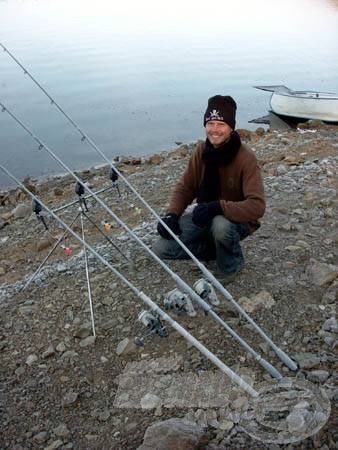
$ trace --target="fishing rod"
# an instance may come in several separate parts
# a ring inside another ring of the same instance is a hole
[[[243,317],[244,317],[263,339],[273,350],[280,360],[291,370],[295,371],[298,367],[296,363],[280,348],[273,342],[270,338],[235,300],[232,296],[216,278],[195,256],[174,233],[142,196],[140,195],[123,175],[105,155],[85,132],[79,126],[48,93],[29,72],[14,56],[1,42],[0,45],[3,49],[15,62],[30,78],[42,91],[50,100],[52,105],[54,105],[59,111],[75,128],[80,133],[82,142],[87,141],[91,146],[108,164],[141,202],[155,217],[198,267],[204,275],[213,285],[232,305],[239,313]]]
[[[275,378],[280,379],[282,378],[281,373],[271,364],[267,361],[244,340],[225,322],[213,311],[211,305],[202,299],[185,281],[169,268],[167,264],[162,260],[135,234],[99,197],[85,184],[79,178],[58,156],[35,135],[33,133],[23,122],[4,106],[0,100],[0,106],[3,112],[7,112],[38,144],[41,151],[43,149],[56,161],[85,189],[91,194],[92,194],[95,199],[114,219],[117,223],[127,231],[133,239],[145,249],[150,255],[171,277],[185,292],[203,308],[204,312],[225,329],[248,353],[252,355],[257,362]]]
[[[86,242],[75,232],[58,216],[54,213],[31,192],[11,173],[7,170],[4,166],[0,165],[0,169],[19,186],[27,194],[33,199],[40,202],[46,211],[66,230],[76,239],[101,262],[117,277],[139,298],[155,313],[159,315],[161,319],[165,321],[198,350],[208,359],[212,362],[224,373],[243,390],[248,393],[251,397],[258,397],[258,392],[253,388],[242,378],[233,371],[197,339],[192,335],[183,327],[166,313],[145,294],[136,287],[90,245]]]

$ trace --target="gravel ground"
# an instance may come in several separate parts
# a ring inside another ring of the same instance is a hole
[[[300,368],[295,374],[286,369],[246,322],[231,309],[223,298],[216,311],[284,374],[299,380],[308,380],[323,388],[331,403],[331,415],[324,427],[313,436],[294,444],[282,445],[262,443],[243,432],[233,415],[226,417],[228,429],[220,429],[221,409],[186,404],[174,405],[143,404],[139,407],[121,407],[121,376],[130,365],[140,361],[156,376],[156,368],[151,370],[151,361],[178,358],[174,376],[182,377],[217,372],[213,364],[170,328],[168,337],[147,339],[144,347],[134,347],[134,338],[147,332],[136,319],[144,307],[134,293],[93,257],[89,255],[89,268],[97,339],[92,337],[83,250],[80,243],[68,236],[62,243],[73,250],[70,257],[58,246],[33,282],[23,291],[23,286],[49,252],[62,231],[47,213],[48,233],[31,212],[28,199],[17,190],[0,193],[0,309],[0,378],[0,449],[137,449],[142,443],[145,431],[154,422],[174,417],[187,417],[208,428],[208,449],[338,448],[337,418],[335,414],[337,367],[336,353],[337,329],[335,314],[338,280],[337,242],[338,128],[311,122],[299,129],[280,132],[242,132],[243,140],[255,150],[263,171],[267,200],[267,210],[259,230],[242,243],[247,265],[227,288],[276,343],[299,362]],[[101,206],[88,199],[88,216],[105,231],[122,252],[123,256],[85,218],[85,234],[88,242],[138,288],[162,306],[164,294],[175,287],[174,282]],[[165,211],[171,187],[184,169],[193,145],[184,145],[173,151],[154,155],[146,160],[139,158],[124,158],[118,164],[121,171],[158,213]],[[213,321],[198,310],[195,318],[183,315],[174,317],[222,360],[241,374],[247,371],[254,375],[256,384],[270,378],[253,359]],[[100,195],[108,205],[149,246],[156,238],[156,221],[120,181],[121,198],[114,188]],[[51,209],[75,200],[74,184],[68,176],[43,181],[25,180],[27,187],[37,192]],[[173,261],[168,265],[187,282],[193,284],[201,275],[192,262]],[[104,168],[85,171],[80,174],[95,190],[109,185]],[[74,205],[61,212],[62,217],[68,224],[76,217],[78,206]],[[135,378],[130,390],[135,390],[135,399],[140,388]],[[74,223],[74,230],[81,233],[80,220]],[[134,263],[126,262],[125,255]]]

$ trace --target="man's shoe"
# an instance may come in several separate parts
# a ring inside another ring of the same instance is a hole
[[[231,283],[236,277],[239,271],[235,271],[235,272],[227,274],[222,272],[219,272],[215,273],[215,276],[221,284],[225,286]]]

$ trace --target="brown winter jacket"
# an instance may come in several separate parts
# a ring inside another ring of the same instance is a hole
[[[242,144],[234,160],[230,164],[219,167],[219,174],[221,186],[220,202],[225,217],[233,222],[242,223],[248,223],[252,232],[256,230],[260,225],[258,219],[262,217],[265,211],[265,200],[263,184],[256,157],[252,150]],[[176,214],[180,216],[189,204],[191,204],[197,195],[198,189],[203,178],[204,164],[201,157],[204,146],[204,143],[199,143],[194,150],[189,161],[187,168],[176,184],[173,190],[170,198],[168,211]]]

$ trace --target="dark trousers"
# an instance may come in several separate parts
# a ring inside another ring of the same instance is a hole
[[[185,245],[199,260],[206,261],[216,259],[218,268],[224,273],[229,274],[237,272],[244,265],[244,259],[240,243],[250,232],[249,225],[245,223],[234,223],[230,221],[223,216],[215,216],[210,225],[202,228],[196,226],[192,221],[192,213],[187,213],[180,217],[180,226],[182,233],[179,238]],[[153,246],[153,251],[162,259],[189,259],[189,257],[176,241],[172,239],[168,240],[161,237],[157,240]]]

